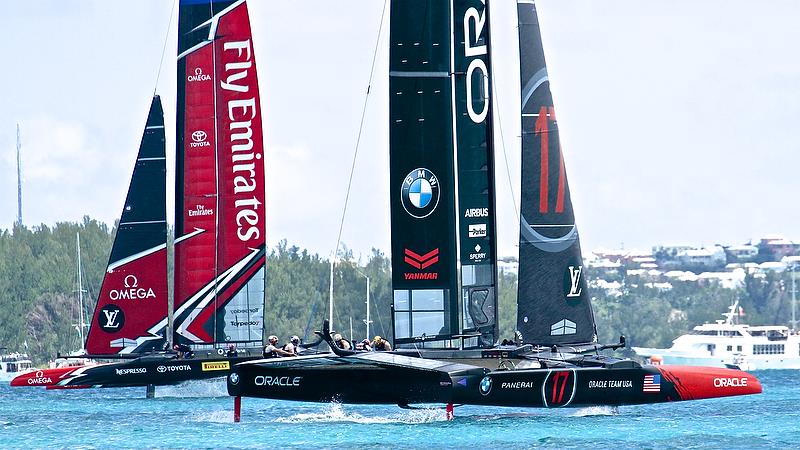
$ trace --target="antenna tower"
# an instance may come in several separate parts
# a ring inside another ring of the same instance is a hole
[[[18,186],[18,214],[16,223],[21,227],[23,222],[22,215],[22,188],[21,165],[21,148],[22,146],[21,141],[19,124],[17,124],[17,135],[16,148],[17,164]]]

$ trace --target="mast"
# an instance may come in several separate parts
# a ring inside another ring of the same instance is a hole
[[[21,149],[22,145],[21,142],[20,129],[19,124],[17,124],[16,135],[16,151],[17,165],[18,187],[18,207],[17,224],[21,227],[23,223],[22,214],[22,186],[21,163]]]
[[[334,307],[333,291],[334,275],[335,252],[331,259],[330,266],[329,294],[329,326],[332,330],[333,325]]]
[[[370,281],[369,277],[366,277],[366,317],[365,321],[366,327],[366,339],[370,340],[370,322],[371,324],[370,317],[370,290],[369,292]]]
[[[77,268],[76,278],[79,304],[79,316],[78,331],[81,345],[83,345],[85,341],[84,336],[84,328],[86,325],[84,319],[84,307],[83,298],[82,277],[81,259],[80,238],[79,232],[76,232],[76,246]]]

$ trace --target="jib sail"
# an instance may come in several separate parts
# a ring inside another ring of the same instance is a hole
[[[483,2],[460,0],[392,0],[390,16],[390,202],[391,210],[394,338],[396,344],[434,347],[491,346],[496,338],[496,307],[494,257],[494,192],[491,179],[491,119],[487,13]]]
[[[160,98],[155,96],[152,102],[133,173],[87,339],[85,347],[88,354],[103,355],[122,353],[139,353],[161,348],[165,344],[168,313],[166,231],[166,193],[165,138],[163,112]]]
[[[265,268],[265,210],[264,161],[260,102],[254,52],[247,7],[244,1],[181,0],[179,16],[178,95],[177,105],[175,282],[174,329],[177,341],[199,344],[237,343],[259,345],[262,341]]]
[[[525,342],[544,345],[584,343],[596,341],[596,330],[586,282],[584,269],[559,137],[555,111],[549,84],[536,8],[533,0],[518,0],[522,118],[522,179],[517,329]]]

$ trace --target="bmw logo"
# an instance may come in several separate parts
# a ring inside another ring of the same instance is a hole
[[[439,200],[439,182],[437,177],[430,170],[423,168],[418,168],[411,171],[404,179],[401,191],[401,198],[403,207],[412,217],[419,218],[424,218],[431,214],[437,207]]]
[[[236,373],[231,373],[230,378],[229,376],[230,382],[231,384],[236,385],[237,385],[240,379],[239,375]]]
[[[489,394],[491,390],[492,386],[492,380],[489,376],[485,376],[481,381],[479,385],[479,390],[482,395],[485,396]]]

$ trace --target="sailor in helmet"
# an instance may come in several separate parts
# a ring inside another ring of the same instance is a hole
[[[292,335],[289,342],[284,345],[282,349],[287,352],[295,356],[299,356],[299,350],[300,338],[296,335]]]
[[[340,349],[347,350],[352,350],[352,344],[347,340],[343,338],[341,334],[337,333],[336,333],[333,338],[335,345],[337,345]]]
[[[391,351],[392,349],[390,343],[378,335],[374,337],[372,344],[373,350],[378,351]]]
[[[364,339],[359,343],[356,344],[356,350],[359,351],[372,351],[372,350],[370,342],[372,342],[368,339]]]
[[[278,347],[278,337],[274,335],[270,335],[268,339],[268,345],[264,347],[263,354],[264,358],[271,358],[287,356],[297,356],[293,354],[285,351],[281,348]]]

